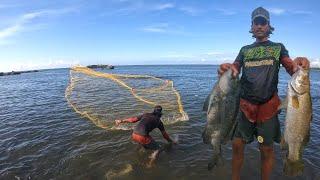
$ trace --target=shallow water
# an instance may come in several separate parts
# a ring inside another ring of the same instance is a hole
[[[227,179],[231,178],[231,148],[230,143],[223,147],[225,162],[223,166],[212,171],[207,171],[207,164],[210,158],[211,150],[209,146],[202,143],[201,134],[206,121],[205,115],[202,111],[202,106],[205,98],[210,91],[216,79],[217,66],[193,65],[179,65],[174,66],[120,66],[113,70],[105,70],[112,73],[131,74],[147,74],[175,81],[174,85],[181,95],[184,107],[189,116],[189,121],[179,122],[166,126],[168,133],[179,138],[179,144],[161,154],[155,168],[147,169],[144,164],[150,153],[140,151],[130,139],[131,131],[117,130],[107,130],[99,128],[86,119],[81,117],[68,106],[64,93],[69,81],[69,69],[63,69],[49,70],[12,76],[0,77],[0,179],[129,179]],[[283,155],[278,145],[275,145],[276,157],[276,165],[272,175],[272,179],[320,179],[320,86],[320,71],[312,70],[311,73],[313,105],[313,120],[311,130],[311,139],[303,154],[303,158],[305,165],[304,175],[293,178],[282,176],[282,159]],[[260,179],[260,157],[256,142],[246,146],[244,166],[242,172],[242,179]],[[279,84],[279,95],[284,97],[289,76],[281,69]],[[155,130],[151,135],[160,142],[164,142],[159,131]],[[279,118],[283,125],[284,117],[282,113]]]

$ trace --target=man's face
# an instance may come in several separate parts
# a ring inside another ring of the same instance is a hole
[[[255,18],[252,24],[252,31],[255,37],[259,39],[264,38],[268,36],[268,32],[270,27],[269,28],[268,22],[265,18],[261,17],[256,17],[258,18]]]

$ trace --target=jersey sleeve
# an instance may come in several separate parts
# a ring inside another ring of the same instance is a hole
[[[281,48],[280,53],[280,59],[284,58],[289,57],[289,55],[288,51],[282,43],[280,43]]]
[[[280,62],[285,68],[287,72],[291,75],[294,73],[294,67],[295,67],[293,63],[294,63],[290,57],[289,56],[288,50],[286,49],[284,45],[280,43],[281,48],[280,53]]]

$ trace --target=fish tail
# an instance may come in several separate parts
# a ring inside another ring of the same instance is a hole
[[[222,154],[216,154],[214,155],[213,155],[211,160],[208,164],[208,170],[212,170],[214,167],[221,166],[224,164],[224,160],[222,156],[220,155]]]
[[[290,176],[295,176],[302,175],[304,169],[304,165],[302,160],[292,161],[288,159],[285,159],[284,165],[284,169],[283,170],[285,175]]]

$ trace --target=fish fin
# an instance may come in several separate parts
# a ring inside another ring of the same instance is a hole
[[[285,141],[284,136],[282,136],[280,142],[280,149],[283,150],[287,150],[288,149],[288,145]]]
[[[286,96],[285,99],[284,98],[281,102],[281,104],[278,108],[278,111],[283,109],[287,109],[288,103],[288,96]]]
[[[204,143],[206,144],[210,144],[211,140],[210,141],[210,137],[207,132],[207,131],[206,127],[202,134],[203,142]]]
[[[207,111],[209,106],[210,96],[212,94],[209,94],[206,99],[203,106],[203,111]]]
[[[285,175],[290,176],[295,176],[302,175],[304,169],[304,165],[302,160],[294,161],[288,160],[290,159],[285,159],[283,172],[284,172]]]
[[[310,131],[308,131],[308,132],[302,143],[304,147],[305,146],[306,146],[310,139]]]
[[[213,156],[211,160],[208,164],[208,170],[211,170],[215,168],[216,167],[220,167],[224,165],[224,161],[225,161],[223,157],[222,158],[221,154],[217,154]]]
[[[291,101],[292,99],[292,104],[293,108],[298,109],[299,107],[299,101],[297,96],[292,96],[291,99],[292,97]]]

